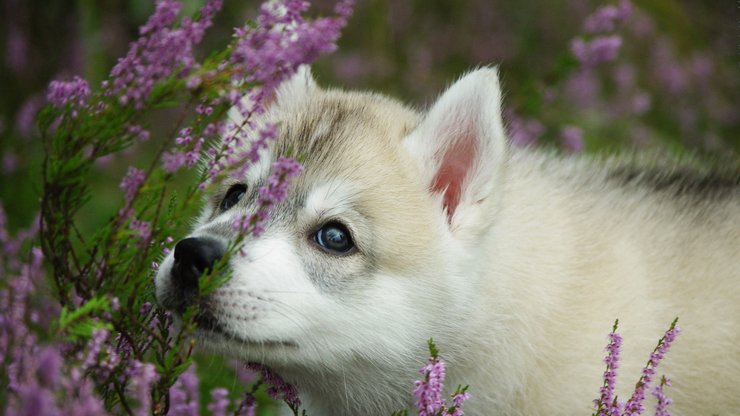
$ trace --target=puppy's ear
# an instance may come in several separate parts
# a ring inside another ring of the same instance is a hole
[[[316,92],[319,88],[312,75],[310,66],[306,65],[301,65],[293,76],[279,85],[276,90],[275,95],[278,102],[282,103],[292,101],[297,101],[304,97]]]
[[[424,117],[419,125],[404,141],[405,148],[418,162],[423,178],[441,206],[453,233],[477,234],[487,228],[493,215],[489,212],[497,207],[496,196],[500,194],[507,149],[507,144],[500,111],[501,93],[496,68],[482,68],[466,74],[444,92]]]

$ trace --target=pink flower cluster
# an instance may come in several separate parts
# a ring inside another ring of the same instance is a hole
[[[129,167],[127,173],[122,180],[119,186],[122,191],[124,192],[124,196],[126,203],[130,203],[136,195],[140,187],[146,179],[146,172],[142,170],[133,167]]]
[[[448,408],[443,397],[444,382],[446,374],[446,364],[442,358],[438,356],[438,352],[432,340],[429,340],[430,355],[426,364],[419,371],[423,378],[416,381],[413,393],[416,398],[416,404],[419,416],[439,416],[443,415],[460,416],[464,416],[463,407],[464,402],[470,398],[470,394],[467,391],[467,387],[458,387],[452,397],[452,406]]]
[[[173,27],[182,6],[181,2],[176,0],[158,0],[155,12],[139,30],[140,38],[131,44],[126,56],[120,59],[111,72],[111,81],[104,84],[108,95],[117,97],[122,105],[133,104],[136,109],[143,109],[146,101],[156,83],[172,75],[185,76],[197,64],[193,55],[194,48],[202,39],[206,29],[211,26],[214,15],[222,6],[222,0],[210,0],[200,9],[200,19],[196,21],[183,17],[180,27]]]
[[[278,374],[265,365],[256,363],[248,363],[247,368],[261,375],[263,382],[269,386],[266,391],[268,395],[274,399],[282,399],[289,407],[295,411],[300,407],[301,401],[298,396],[298,392],[296,386],[287,382]]]
[[[599,35],[590,40],[585,40],[581,37],[572,40],[570,47],[573,55],[584,67],[592,67],[605,62],[609,62],[615,60],[618,55],[622,42],[622,37],[615,35]],[[617,24],[627,19],[632,14],[632,6],[629,0],[621,0],[618,6],[610,5],[604,6],[598,9],[585,19],[584,28],[587,33],[600,33],[611,32],[616,28]]]
[[[630,398],[626,403],[618,400],[614,393],[622,338],[616,331],[619,322],[615,322],[614,329],[609,335],[609,343],[606,349],[608,354],[605,359],[606,367],[604,374],[604,384],[600,391],[600,397],[594,401],[596,408],[596,416],[641,416],[645,409],[644,405],[645,393],[653,379],[659,364],[664,358],[668,350],[680,332],[676,319],[660,340],[642,371],[642,375],[636,384],[635,389]],[[655,416],[671,416],[666,407],[672,402],[663,392],[663,386],[670,386],[670,381],[662,376],[660,384],[653,389],[652,393],[658,400]]]
[[[420,369],[423,379],[415,381],[415,387],[413,392],[416,399],[417,408],[419,412],[419,416],[436,416],[444,405],[444,401],[442,397],[442,391],[444,387],[444,382],[446,374],[445,362],[440,357],[430,357],[425,366]]]
[[[654,387],[651,393],[656,399],[657,401],[655,416],[671,416],[669,412],[667,411],[667,407],[673,402],[672,399],[668,398],[664,391],[664,386],[671,386],[671,381],[664,376],[661,377],[661,382]]]
[[[43,256],[40,248],[31,248],[29,262],[22,261],[18,254],[19,247],[35,238],[38,229],[35,223],[30,229],[19,233],[13,238],[6,228],[4,211],[0,205],[0,274],[3,278],[0,282],[0,353],[5,359],[0,364],[7,378],[8,401],[1,406],[6,415],[37,415],[70,414],[81,415],[106,414],[101,399],[95,394],[94,383],[86,377],[82,365],[68,366],[57,345],[40,345],[32,327],[48,325],[58,314],[58,308],[49,307],[48,302],[35,302],[35,288],[45,276],[42,264]],[[82,354],[80,361],[88,362]]]
[[[571,51],[578,61],[585,66],[594,66],[604,62],[609,62],[615,60],[618,55],[622,42],[622,38],[615,35],[609,36],[601,36],[589,41],[585,41],[579,38],[573,40],[571,44]]]
[[[163,169],[167,172],[175,172],[184,166],[191,167],[196,165],[200,157],[203,146],[205,142],[205,137],[198,137],[196,140],[192,135],[192,128],[188,127],[181,130],[178,136],[175,140],[176,148],[171,151],[164,154],[162,158]]]
[[[649,386],[656,372],[657,367],[680,332],[680,327],[674,322],[659,342],[658,345],[651,355],[646,365],[642,371],[642,375],[636,386],[635,390],[625,406],[624,413],[627,416],[636,416],[641,415],[644,410],[645,391]]]
[[[607,5],[600,8],[590,15],[587,18],[584,23],[584,30],[589,33],[609,32],[614,30],[618,24],[627,19],[632,14],[632,3],[628,0],[622,0],[616,5]]]
[[[620,408],[614,395],[621,348],[622,342],[622,336],[616,332],[617,327],[617,323],[615,322],[614,330],[609,335],[609,343],[606,349],[608,354],[604,360],[606,364],[606,369],[603,375],[604,383],[600,390],[601,395],[600,398],[594,401],[598,408],[597,416],[620,416]]]
[[[61,81],[55,80],[50,83],[47,94],[47,100],[56,107],[63,107],[68,104],[78,108],[84,107],[91,93],[91,90],[87,81],[76,75],[71,81]]]
[[[335,7],[336,18],[319,18],[310,22],[303,19],[302,14],[308,10],[310,4],[305,0],[269,1],[263,4],[258,20],[258,31],[251,28],[237,29],[235,35],[239,40],[235,45],[231,60],[246,78],[259,84],[270,90],[294,73],[299,65],[312,62],[322,54],[334,51],[340,32],[352,10],[353,0],[341,0]]]

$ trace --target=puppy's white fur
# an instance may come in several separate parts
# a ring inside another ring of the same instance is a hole
[[[676,315],[683,330],[658,371],[672,380],[673,415],[736,414],[740,408],[740,200],[737,172],[726,172],[700,186],[711,173],[683,174],[674,166],[640,168],[620,159],[588,160],[508,147],[500,112],[501,93],[495,68],[470,72],[450,87],[426,113],[419,113],[380,95],[320,89],[305,69],[282,86],[262,122],[280,122],[280,136],[266,154],[273,159],[290,151],[306,155],[305,170],[292,186],[290,198],[277,207],[263,237],[246,243],[246,256],[232,259],[233,278],[208,299],[223,332],[199,331],[201,342],[219,352],[269,365],[297,384],[310,415],[385,415],[413,404],[410,390],[427,355],[426,340],[433,336],[448,364],[447,387],[469,384],[473,398],[464,406],[468,415],[588,415],[601,383],[606,335],[617,317],[624,340],[618,385],[619,397],[627,399],[651,350]],[[235,235],[225,223],[254,209],[255,191],[268,175],[264,165],[243,179],[250,191],[238,205],[223,213],[214,204],[207,206],[191,235],[215,238],[226,244]],[[332,221],[344,223],[357,246],[353,254],[340,255],[321,249],[312,237],[319,228]],[[157,277],[157,296],[165,299],[172,289],[171,257],[164,262]]]

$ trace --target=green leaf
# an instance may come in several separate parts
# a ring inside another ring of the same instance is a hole
[[[431,337],[428,341],[428,345],[430,354],[431,357],[435,359],[438,358],[439,351],[434,342],[432,338]]]
[[[59,331],[64,332],[69,331],[72,326],[96,313],[98,313],[110,311],[110,305],[108,299],[105,297],[93,297],[78,308],[71,311],[65,306],[62,310],[58,321]]]

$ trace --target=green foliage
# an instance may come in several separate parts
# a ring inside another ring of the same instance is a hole
[[[70,341],[80,339],[86,341],[91,337],[94,330],[102,328],[112,329],[112,325],[108,323],[102,322],[96,318],[104,312],[110,312],[110,303],[106,297],[94,297],[85,302],[79,307],[70,311],[66,306],[62,308],[57,324],[59,333],[65,334]]]
[[[427,341],[429,350],[430,356],[434,359],[438,358],[439,352],[439,351],[432,338],[431,338]]]

